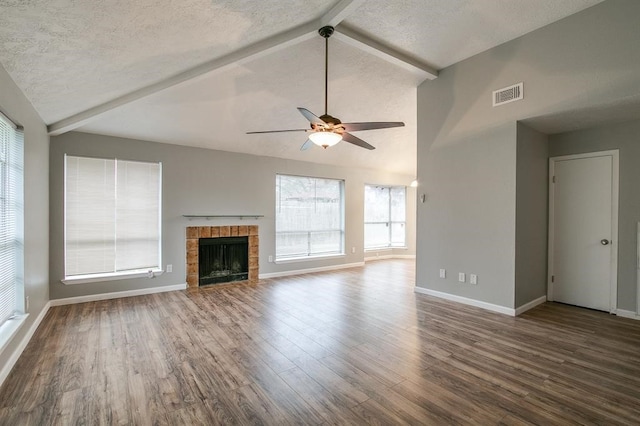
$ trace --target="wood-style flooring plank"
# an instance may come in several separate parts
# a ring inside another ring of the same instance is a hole
[[[367,263],[365,267],[268,279],[252,284],[233,284],[51,308],[0,390],[0,425],[178,425],[397,424],[560,425],[585,424],[640,425],[640,322],[601,312],[548,302],[515,318],[415,293],[414,262],[409,260],[387,260]]]

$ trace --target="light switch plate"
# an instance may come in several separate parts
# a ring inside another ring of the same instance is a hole
[[[446,278],[446,270],[444,269],[440,269],[439,272],[439,277],[442,278]]]
[[[470,274],[469,279],[470,284],[477,285],[477,275],[475,274]]]
[[[458,278],[459,282],[463,282],[462,283],[466,282],[466,274],[462,272],[460,272]]]

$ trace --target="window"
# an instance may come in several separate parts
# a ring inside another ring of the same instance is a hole
[[[340,180],[293,176],[277,175],[276,180],[276,259],[302,258],[316,256],[344,254],[344,222],[343,195],[344,181]]]
[[[65,279],[69,281],[102,277],[114,277],[160,269],[161,231],[161,164],[110,159],[65,156]]]
[[[22,313],[24,309],[23,247],[23,157],[23,134],[13,123],[0,114],[0,329],[4,328],[3,325],[11,323],[9,320]],[[8,339],[1,338],[0,346]]]
[[[365,185],[365,249],[385,248],[394,247],[405,247],[406,203],[406,187],[389,187]]]

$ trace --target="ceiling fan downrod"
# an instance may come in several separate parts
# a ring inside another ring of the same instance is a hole
[[[325,110],[324,114],[327,115],[328,113],[328,40],[330,36],[334,33],[334,26],[324,26],[318,30],[319,34],[325,39]]]

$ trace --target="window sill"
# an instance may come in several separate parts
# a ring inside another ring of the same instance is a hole
[[[12,319],[8,320],[0,326],[0,352],[1,354],[9,344],[14,337],[25,322],[29,314],[23,314]]]
[[[277,264],[282,264],[302,262],[307,261],[311,261],[331,259],[345,257],[345,253],[339,253],[341,254],[322,255],[312,256],[298,257],[284,258],[276,259],[275,262]]]
[[[66,278],[60,281],[66,285],[72,285],[117,280],[141,278],[153,278],[159,275],[162,275],[163,271],[157,268],[155,269],[130,271],[113,273],[80,275]]]

